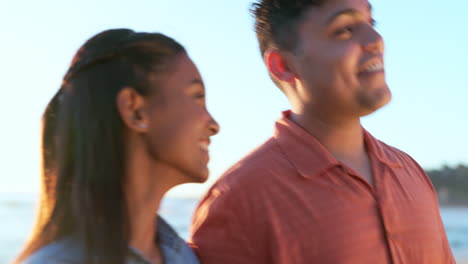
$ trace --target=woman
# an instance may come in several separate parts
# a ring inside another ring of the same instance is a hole
[[[177,185],[190,182],[204,182],[208,175],[208,149],[210,138],[218,132],[219,127],[206,109],[203,82],[197,69],[182,46],[172,39],[158,33],[139,33],[126,29],[116,29],[102,32],[86,42],[77,52],[59,90],[47,107],[43,117],[42,154],[42,192],[38,217],[33,234],[15,263],[41,263],[199,263],[192,251],[164,220],[156,215],[162,197],[171,188]]]

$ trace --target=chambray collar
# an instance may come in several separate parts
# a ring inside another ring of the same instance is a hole
[[[86,258],[86,251],[84,243],[78,238],[79,236],[75,233],[60,239],[42,248],[26,259],[23,263],[48,263],[52,262],[69,263],[83,263]],[[155,240],[159,241],[164,261],[163,262],[167,264],[199,264],[198,259],[192,250],[181,237],[180,238],[174,230],[165,220],[158,216],[157,223],[157,234],[147,234],[153,236]],[[135,248],[129,247],[127,251],[125,264],[147,264],[151,263],[139,252]]]
[[[155,240],[159,242],[164,263],[184,263],[187,261],[186,256],[187,253],[192,253],[191,250],[186,250],[190,248],[186,243],[176,232],[162,217],[158,216],[157,223],[157,232],[155,235]],[[136,249],[132,247],[129,247],[130,254],[129,258],[128,263],[148,264],[152,262],[147,259]],[[189,263],[195,263],[194,261]]]
[[[316,138],[294,123],[289,118],[292,111],[288,110],[283,112],[281,118],[275,123],[274,137],[277,141],[284,154],[297,170],[302,177],[309,179],[321,175],[333,167],[342,165],[339,161],[335,159],[332,155]],[[384,144],[373,137],[370,133],[363,129],[364,133],[364,138],[370,155],[376,157],[378,161],[387,166],[394,168],[401,168],[402,166],[395,154],[385,149]]]

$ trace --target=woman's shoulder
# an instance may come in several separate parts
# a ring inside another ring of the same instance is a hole
[[[77,240],[71,237],[67,237],[56,241],[45,246],[41,248],[37,251],[24,260],[21,264],[45,264],[43,263],[52,264],[75,264],[82,263],[83,257],[83,248]]]
[[[195,254],[191,247],[187,244],[185,240],[181,238],[173,228],[163,218],[159,217],[158,224],[158,234],[157,234],[164,257],[166,263],[176,263],[197,264],[199,263],[198,259]]]
[[[77,239],[72,236],[55,241],[41,248],[24,260],[21,264],[80,264],[84,262],[85,257],[83,244]],[[199,263],[198,259],[191,248],[164,219],[159,218],[157,239],[159,240],[161,248],[163,252],[165,263],[176,264],[180,263],[187,264],[197,264]],[[135,249],[131,250],[135,255],[140,256]],[[137,258],[141,260],[145,258]],[[134,263],[129,261],[126,263]]]

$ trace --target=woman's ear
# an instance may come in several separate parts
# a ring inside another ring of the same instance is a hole
[[[269,49],[264,54],[264,61],[270,74],[280,82],[286,82],[290,84],[294,83],[296,76],[293,70],[290,66],[285,53],[279,51],[275,49]]]
[[[143,96],[134,89],[130,87],[123,87],[119,92],[116,99],[117,107],[121,118],[124,124],[131,130],[137,132],[146,132],[148,129],[148,119],[146,111],[146,101],[144,96]]]

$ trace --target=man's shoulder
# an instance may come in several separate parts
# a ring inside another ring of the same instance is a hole
[[[75,239],[68,237],[54,242],[47,245],[41,248],[35,252],[22,262],[22,264],[41,264],[45,263],[56,264],[69,264],[82,263],[83,259],[83,249]]]
[[[417,163],[409,154],[402,150],[396,147],[389,145],[384,142],[380,140],[376,140],[381,148],[388,159],[389,159],[404,166],[405,165],[410,165],[408,164],[414,165],[418,165]]]
[[[244,184],[262,179],[271,176],[276,173],[288,164],[275,138],[271,138],[266,141],[254,149],[225,171],[218,181],[219,183],[226,184]]]
[[[204,200],[209,200],[210,202],[219,201],[223,201],[223,205],[228,200],[237,200],[238,197],[243,197],[243,201],[247,201],[252,196],[256,196],[260,192],[265,190],[267,186],[276,184],[284,178],[283,176],[292,169],[294,169],[290,162],[285,158],[275,138],[272,137],[254,149],[224,172],[205,195]]]
[[[398,169],[396,171],[397,175],[401,175],[413,178],[413,179],[417,178],[422,179],[433,192],[434,188],[431,181],[429,177],[425,171],[418,162],[405,152],[397,148],[388,145],[380,141],[379,141],[386,154],[395,165],[396,163]]]

